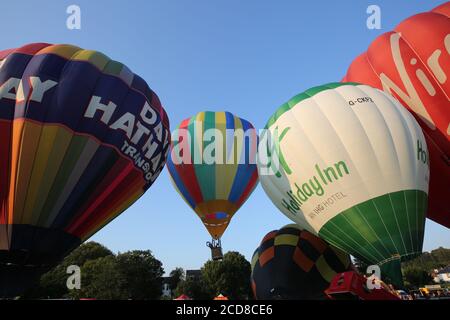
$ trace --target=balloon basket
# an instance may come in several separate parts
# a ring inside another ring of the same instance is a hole
[[[223,254],[220,239],[218,240],[214,240],[213,238],[211,242],[207,242],[207,246],[211,249],[211,257],[213,261],[223,260]]]

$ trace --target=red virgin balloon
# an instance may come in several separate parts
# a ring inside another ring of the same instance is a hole
[[[401,22],[395,29],[380,36],[372,42],[367,51],[355,59],[350,66],[343,81],[358,82],[366,84],[382,89],[396,97],[418,120],[424,132],[430,153],[430,181],[428,218],[450,228],[450,106],[450,2],[446,2],[432,11],[415,15]]]

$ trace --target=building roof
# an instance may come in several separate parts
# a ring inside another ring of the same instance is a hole
[[[200,277],[201,275],[201,270],[186,270],[186,275],[187,279],[189,277]]]

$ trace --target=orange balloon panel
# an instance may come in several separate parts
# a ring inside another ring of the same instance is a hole
[[[361,82],[382,89],[396,97],[402,104],[416,116],[425,134],[430,154],[430,165],[431,169],[429,199],[428,218],[433,220],[445,226],[450,228],[450,202],[448,198],[450,194],[450,110],[449,106],[450,90],[450,27],[450,1],[430,11],[410,17],[399,24],[394,31],[383,34],[373,41],[368,50],[353,61],[342,81]]]
[[[211,200],[198,204],[194,209],[197,214],[208,231],[214,239],[220,238],[229,224],[232,218],[235,213],[239,208],[237,205],[227,200]],[[225,213],[222,218],[217,215],[211,215],[212,212],[220,212]]]

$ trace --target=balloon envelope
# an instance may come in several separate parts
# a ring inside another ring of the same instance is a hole
[[[268,122],[266,134],[261,136],[262,143],[259,148],[258,165],[260,180],[265,191],[277,207],[288,217],[304,228],[324,239],[331,244],[371,264],[380,264],[382,268],[394,281],[401,283],[400,260],[406,260],[419,254],[422,250],[429,172],[426,143],[422,131],[412,115],[393,98],[381,91],[368,86],[349,83],[334,83],[310,89],[281,106]]]
[[[140,197],[153,183],[164,166],[169,145],[170,135],[168,118],[156,95],[141,78],[133,73],[124,65],[96,51],[86,50],[70,45],[54,45],[43,43],[34,43],[15,49],[0,51],[0,273],[3,283],[8,280],[11,284],[1,286],[9,290],[19,289],[18,278],[7,276],[16,273],[20,279],[37,270],[36,275],[57,263],[64,256],[118,215]]]
[[[252,272],[251,277],[253,293],[256,299],[321,299],[325,298],[324,290],[328,287],[335,274],[349,270],[351,264],[349,255],[338,249],[329,245],[324,241],[306,230],[302,230],[298,225],[292,224],[268,233],[264,238],[252,257]]]
[[[397,98],[407,109],[413,113],[424,131],[430,155],[430,176],[429,207],[427,213],[427,217],[445,226],[450,228],[450,203],[448,199],[450,187],[450,82],[450,2],[446,2],[432,11],[415,15],[401,22],[394,31],[383,34],[373,41],[368,50],[353,61],[348,70],[344,80],[362,83],[381,89]]]
[[[213,239],[219,239],[227,228],[233,215],[247,199],[257,184],[258,180],[256,163],[257,133],[251,123],[228,112],[212,112],[206,111],[184,120],[174,131],[167,166],[174,185],[177,191],[200,218]]]

